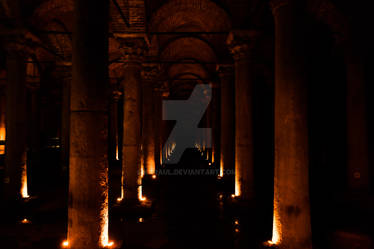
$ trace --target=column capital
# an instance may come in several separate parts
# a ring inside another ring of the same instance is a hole
[[[260,32],[256,30],[234,30],[229,33],[228,37],[226,42],[228,46],[231,53],[236,61],[244,59],[249,59],[253,57],[255,53],[255,50],[257,46],[257,42],[260,35]]]
[[[16,31],[8,33],[2,40],[2,46],[6,52],[8,56],[17,56],[26,58],[33,54],[34,52],[33,47],[29,46],[34,40],[38,40],[31,33],[24,30],[19,30],[21,31]]]
[[[146,35],[144,34],[139,34],[134,35],[128,34],[118,34],[116,35],[115,36],[116,40],[120,43],[120,48],[124,58],[126,64],[127,63],[142,63],[145,54],[147,49],[149,46],[149,40],[148,40]]]
[[[142,77],[144,81],[153,81],[156,79],[160,72],[160,64],[156,63],[145,63],[142,65],[143,69],[141,73]]]
[[[122,92],[118,90],[113,90],[112,93],[112,97],[115,102],[118,102],[122,95]]]
[[[291,0],[270,0],[270,7],[274,16],[277,15],[279,9],[282,7],[286,6],[290,4]]]
[[[217,64],[216,69],[217,72],[220,77],[223,78],[232,77],[234,73],[234,65],[232,64]]]

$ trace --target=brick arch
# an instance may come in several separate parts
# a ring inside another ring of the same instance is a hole
[[[176,39],[172,40],[160,51],[159,55],[161,59],[166,60],[178,60],[188,58],[192,58],[198,60],[202,62],[215,62],[217,59],[215,52],[209,43],[199,38],[195,37],[179,37]]]
[[[175,63],[169,66],[168,66],[167,70],[168,78],[170,78],[174,79],[182,75],[187,75],[187,74],[199,76],[199,78],[205,79],[210,77],[208,70],[204,65],[199,63],[198,61],[190,60],[188,60],[192,62],[190,65],[187,60],[183,60],[179,62],[181,63]]]
[[[208,0],[172,0],[160,7],[154,14],[151,19],[150,26],[151,30],[169,32],[173,31],[177,28],[191,22],[198,23],[201,30],[199,31],[228,31],[231,27],[231,20],[225,11],[214,3]]]
[[[308,0],[308,9],[310,13],[311,11],[312,16],[318,20],[326,24],[335,35],[335,38],[343,40],[349,39],[350,34],[350,28],[348,19],[339,11],[333,3],[328,0]]]

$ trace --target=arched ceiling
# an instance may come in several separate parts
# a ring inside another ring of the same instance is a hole
[[[211,1],[207,0],[192,1],[188,0],[171,0],[162,5],[153,14],[149,25],[149,29],[156,34],[159,51],[159,57],[162,62],[163,68],[167,78],[171,81],[174,89],[190,89],[189,84],[195,84],[197,78],[202,79],[210,78],[215,72],[216,65],[222,57],[227,57],[228,53],[225,43],[227,33],[231,28],[231,21],[227,13],[217,5]],[[182,84],[178,88],[174,84]],[[191,79],[196,76],[195,80]]]

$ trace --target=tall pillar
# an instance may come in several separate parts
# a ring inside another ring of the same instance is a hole
[[[27,168],[26,161],[27,157],[26,153],[27,145],[27,131],[26,108],[26,69],[24,57],[16,53],[10,53],[7,59],[7,83],[6,106],[6,148],[5,167],[4,190],[5,198],[10,201],[29,196],[25,195],[25,187],[27,191]]]
[[[347,132],[347,146],[348,186],[349,192],[356,192],[358,191],[368,193],[370,186],[369,157],[368,154],[368,138],[367,117],[366,102],[364,65],[362,55],[358,45],[354,45],[352,41],[346,40],[343,45],[346,68],[346,88]]]
[[[143,113],[142,111],[143,118],[142,127],[143,125],[142,134],[142,143],[145,172],[148,175],[154,175],[156,166],[155,155],[155,149],[156,145],[155,140],[155,124],[156,122],[154,113],[156,111],[154,102],[154,93],[153,89],[155,86],[155,79],[158,73],[158,65],[148,64],[144,66],[142,73],[143,79],[143,89],[142,93],[143,107]]]
[[[108,159],[107,155],[108,112],[108,31],[108,1],[93,2],[88,0],[75,0],[75,11],[73,37],[73,53],[70,113],[70,146],[69,181],[68,228],[68,238],[69,248],[76,249],[94,249],[103,248],[108,245]]]
[[[254,182],[253,137],[253,86],[255,79],[255,73],[254,52],[258,35],[257,31],[235,31],[230,33],[227,42],[235,61],[235,196],[239,197],[244,200],[250,200],[254,198]]]
[[[5,148],[6,130],[6,123],[5,119],[6,113],[6,86],[2,85],[0,85],[0,155],[5,155]]]
[[[157,167],[161,165],[161,160],[162,154],[161,156],[162,146],[162,142],[161,144],[162,138],[162,128],[161,130],[162,124],[162,119],[161,115],[162,111],[162,94],[159,88],[155,88],[157,89],[154,89],[154,99],[155,111],[153,115],[154,115],[155,125],[155,130],[153,135],[155,140],[155,159],[156,169],[157,171]]]
[[[120,97],[123,93],[117,89],[116,83],[114,83],[113,82],[111,91],[110,108],[110,117],[109,124],[110,128],[109,131],[109,162],[119,161],[119,149],[120,151],[119,144],[119,139],[118,118],[118,105]]]
[[[309,192],[308,138],[307,115],[307,85],[305,73],[303,32],[304,28],[302,18],[302,8],[298,6],[298,1],[288,0],[271,1],[275,24],[275,162],[274,185],[274,214],[272,243],[278,244],[279,248],[296,249],[303,249],[312,248],[311,235]]]
[[[235,124],[234,91],[234,84],[233,65],[218,65],[218,71],[220,79],[221,93],[221,133],[220,141],[221,149],[220,164],[220,176],[223,177],[224,170],[230,169],[234,169],[234,148],[235,142],[234,138],[235,132]]]
[[[141,111],[142,107],[141,91],[142,85],[141,73],[142,67],[142,61],[146,44],[144,38],[135,38],[119,37],[119,41],[121,42],[123,49],[123,53],[125,57],[125,67],[123,73],[125,79],[123,83],[124,95],[124,113],[123,132],[122,185],[122,190],[124,194],[124,203],[135,202],[142,198],[141,187],[142,173],[140,157],[141,139],[141,121],[142,115]]]
[[[61,130],[60,135],[61,147],[60,158],[63,170],[67,170],[69,166],[69,156],[70,134],[70,95],[71,79],[72,81],[71,74],[71,66],[68,66],[64,71],[62,82],[62,96],[61,119]]]

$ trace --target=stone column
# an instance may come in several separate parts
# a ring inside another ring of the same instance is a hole
[[[70,134],[70,97],[71,79],[72,81],[71,74],[71,66],[68,66],[65,70],[62,81],[62,96],[61,119],[61,130],[60,134],[61,148],[60,161],[61,159],[62,168],[64,171],[68,169],[69,165],[69,156]]]
[[[69,182],[68,229],[68,238],[69,248],[76,249],[92,249],[103,248],[108,245],[108,145],[108,101],[109,97],[108,90],[108,18],[109,2],[105,1],[94,2],[87,0],[76,0],[73,35],[73,59],[70,112],[70,147]]]
[[[342,45],[344,50],[344,54],[346,66],[346,88],[347,132],[347,155],[348,177],[348,188],[349,192],[361,192],[368,193],[370,186],[370,174],[369,167],[368,144],[367,112],[366,107],[365,79],[364,64],[362,56],[362,52],[360,52],[359,45],[354,45],[352,41],[346,40]]]
[[[235,123],[234,92],[234,84],[233,65],[220,65],[217,67],[220,79],[221,93],[221,132],[220,143],[221,147],[220,170],[220,176],[223,177],[224,170],[230,169],[234,169],[234,149],[235,141],[234,137],[235,133]]]
[[[26,84],[31,96],[30,95],[31,102],[29,120],[29,148],[31,152],[31,153],[35,153],[38,151],[39,147],[39,118],[38,120],[39,113],[39,109],[38,98],[40,86],[40,79],[39,77],[37,78],[27,78],[27,80]]]
[[[148,64],[144,65],[142,73],[143,79],[143,89],[142,93],[143,107],[143,118],[142,127],[143,125],[142,134],[142,143],[145,172],[148,175],[154,175],[155,173],[156,162],[155,159],[155,149],[156,145],[155,138],[155,123],[157,122],[154,115],[156,110],[154,100],[154,93],[153,89],[155,86],[155,79],[158,74],[158,65]]]
[[[255,31],[232,31],[229,36],[227,42],[235,61],[235,196],[239,197],[244,200],[250,200],[254,198],[253,151],[253,86],[255,79],[255,71],[254,54],[258,33]]]
[[[159,88],[155,89],[154,90],[154,100],[155,110],[154,114],[155,126],[154,134],[153,134],[155,141],[155,154],[156,170],[161,164],[162,139],[162,128],[161,130],[162,124],[162,119],[161,115],[162,111],[162,94]]]
[[[116,85],[112,86],[110,104],[110,119],[109,123],[110,127],[109,132],[109,162],[114,162],[119,160],[119,139],[118,118],[118,104],[120,97],[122,94],[122,92],[118,90]]]
[[[271,2],[275,23],[275,164],[274,187],[274,214],[272,243],[278,244],[279,248],[296,249],[303,249],[312,248],[311,235],[309,192],[308,139],[307,116],[307,85],[305,73],[303,32],[305,28],[302,18],[302,10],[298,5],[298,1],[288,0],[279,0]]]
[[[6,147],[4,189],[5,198],[9,201],[13,201],[25,197],[29,197],[25,193],[25,187],[27,189],[27,171],[26,167],[27,153],[27,131],[26,108],[26,69],[24,56],[15,53],[10,53],[7,59],[7,83],[6,106]]]
[[[3,82],[0,82],[0,155],[5,155],[5,149],[6,129],[6,123],[5,119],[6,113],[6,86],[1,84]]]
[[[124,81],[123,80],[124,98],[124,109],[123,136],[122,187],[124,194],[124,203],[135,203],[142,198],[141,189],[141,183],[142,179],[141,170],[140,152],[141,144],[141,121],[142,115],[141,111],[142,105],[141,93],[142,83],[141,75],[143,54],[145,49],[145,42],[144,38],[135,38],[119,37],[125,58],[125,67],[123,71]]]

